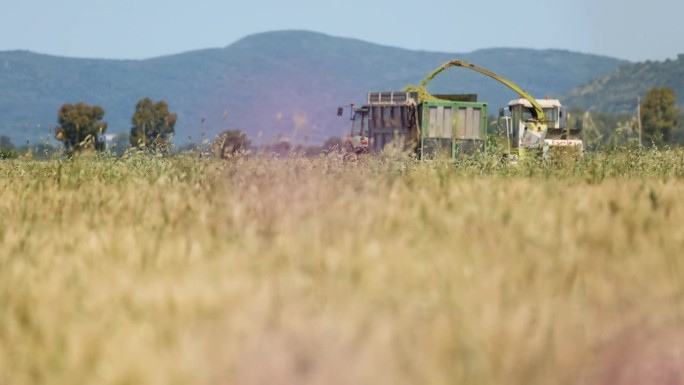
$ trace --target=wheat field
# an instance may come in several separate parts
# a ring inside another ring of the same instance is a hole
[[[575,384],[683,384],[684,374],[684,150],[591,153],[579,162],[554,166],[532,163],[512,167],[491,156],[420,162],[394,154],[352,160],[335,153],[317,158],[239,157],[226,161],[180,156],[166,158],[135,156],[121,158],[86,156],[45,161],[17,160],[0,162],[0,384]]]

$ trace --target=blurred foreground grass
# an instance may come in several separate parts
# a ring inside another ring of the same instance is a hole
[[[225,163],[184,157],[56,160],[47,162],[7,161],[0,163],[0,384],[600,384],[660,383],[658,379],[683,381],[684,353],[684,151],[590,154],[581,162],[555,168],[523,164],[513,169],[490,157],[420,163],[405,159],[374,158],[348,162],[336,155],[314,159],[235,159]]]

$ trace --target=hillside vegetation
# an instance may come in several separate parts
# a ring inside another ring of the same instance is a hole
[[[675,60],[668,60],[661,62],[650,61],[639,63],[622,65],[611,73],[596,79],[567,93],[564,98],[566,104],[587,110],[611,113],[634,113],[637,105],[637,97],[643,97],[652,87],[668,87],[673,89],[678,97],[678,107],[684,111],[684,53]]]
[[[0,162],[0,353],[0,384],[126,384],[488,384],[645,384],[682,382],[681,359],[684,354],[684,264],[680,257],[684,241],[684,151],[589,153],[583,160],[554,168],[532,163],[512,168],[491,157],[422,163],[388,156],[346,162],[338,153],[314,159],[233,158],[228,162],[182,157],[162,158],[133,156],[116,159],[82,156],[69,160]]]
[[[336,107],[352,102],[361,103],[369,90],[399,90],[411,84],[416,85],[427,74],[448,60],[460,58],[488,68],[514,81],[535,95],[556,96],[611,71],[624,62],[610,58],[557,50],[491,49],[465,53],[439,53],[407,50],[304,31],[285,31],[252,35],[221,49],[209,49],[138,61],[79,59],[55,57],[20,51],[0,52],[0,134],[9,136],[18,144],[41,141],[54,135],[50,127],[56,124],[57,111],[65,103],[85,102],[105,108],[110,133],[129,132],[131,124],[130,120],[138,100],[146,97],[167,102],[171,110],[179,114],[175,143],[210,139],[225,129],[242,129],[257,143],[269,142],[280,135],[318,142],[346,131],[348,120],[335,116]],[[431,83],[431,91],[447,93],[476,93],[495,110],[517,96],[500,84],[484,76],[461,69],[455,69],[442,75]]]

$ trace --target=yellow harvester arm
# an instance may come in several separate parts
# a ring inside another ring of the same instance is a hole
[[[539,122],[546,122],[546,117],[541,107],[534,97],[512,82],[490,71],[461,60],[453,60],[446,63],[442,66],[428,75],[421,83],[421,87],[425,88],[428,82],[441,72],[450,67],[464,67],[479,72],[500,82],[509,87],[531,103],[536,114],[536,117]]]

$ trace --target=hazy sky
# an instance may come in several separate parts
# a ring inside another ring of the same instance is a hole
[[[590,0],[562,1],[546,0],[490,1],[424,0],[409,1],[399,0],[242,0],[0,0],[0,50],[19,49],[62,56],[125,59],[147,58],[199,49],[224,47],[249,34],[274,30],[297,29],[317,31],[336,36],[356,38],[384,45],[413,49],[458,53],[493,47],[553,48],[605,55],[634,61],[663,60],[684,52],[684,0]]]

